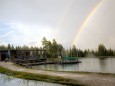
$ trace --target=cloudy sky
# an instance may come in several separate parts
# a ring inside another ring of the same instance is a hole
[[[0,44],[6,44],[10,43],[11,44],[18,45],[41,46],[41,41],[43,37],[45,37],[49,40],[56,39],[59,43],[63,44],[64,47],[69,48],[72,44],[76,45],[77,48],[84,49],[88,48],[91,49],[96,49],[98,45],[98,44],[102,43],[108,48],[112,47],[111,48],[115,49],[115,8],[115,0],[0,0]]]

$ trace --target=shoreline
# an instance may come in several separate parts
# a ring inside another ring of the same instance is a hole
[[[3,67],[0,65],[0,73],[5,74],[9,76],[14,76],[12,77],[19,78],[29,80],[43,81],[54,83],[65,85],[72,86],[86,86],[84,85],[76,83],[76,81],[74,80],[61,77],[57,76],[52,76],[45,74],[39,74],[24,72],[11,70],[7,68]],[[15,65],[18,67],[21,67],[17,65]]]
[[[75,81],[73,80],[60,77],[54,76],[55,77],[43,74],[37,74],[24,72],[14,71],[4,68],[0,66],[0,73],[5,74],[9,76],[14,76],[12,77],[19,78],[29,80],[43,81],[54,83],[62,84],[63,85],[76,86],[86,86],[84,85],[83,85],[75,83]]]
[[[16,65],[10,62],[6,63],[2,62],[0,62],[0,72],[5,74],[10,75],[15,77],[20,78],[31,80],[45,81],[48,82],[56,83],[65,85],[74,86],[115,86],[115,74],[100,73],[96,73],[82,72],[70,72],[56,71],[38,70],[30,69]]]
[[[97,72],[92,72],[80,71],[60,71],[56,70],[58,71],[54,70],[50,70],[46,69],[48,70],[37,68],[39,69],[31,68],[29,69],[38,70],[48,71],[55,72],[59,72],[72,73],[76,73],[80,74],[78,73],[83,74],[95,74],[108,75],[113,75],[114,77],[115,73],[109,73]],[[26,68],[23,66],[22,66],[22,67]],[[19,66],[18,64],[17,66]]]

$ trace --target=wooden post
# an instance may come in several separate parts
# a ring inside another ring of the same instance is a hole
[[[0,52],[0,62],[1,60],[1,50]]]
[[[33,51],[30,51],[30,55],[33,55]]]
[[[11,60],[14,61],[14,56],[15,58],[14,54],[14,51],[12,51],[12,56]]]

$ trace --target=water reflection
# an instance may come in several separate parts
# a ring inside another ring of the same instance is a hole
[[[115,63],[115,58],[107,58],[103,59],[95,58],[89,57],[91,58],[82,58],[79,60],[83,63],[75,64],[62,64],[64,65],[60,64],[53,64],[45,65],[33,66],[34,69],[42,69],[49,70],[64,71],[80,71],[91,72],[95,72],[110,73],[115,73],[115,65],[114,67]]]
[[[106,58],[104,59],[99,59],[100,68],[101,72],[105,72],[106,70],[107,65],[105,64],[108,64],[106,60]]]
[[[2,74],[0,74],[0,86],[66,86],[64,85],[63,85],[52,83],[45,82],[39,81],[27,80],[14,78],[13,77]]]

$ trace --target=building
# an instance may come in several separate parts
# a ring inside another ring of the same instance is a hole
[[[14,61],[16,59],[26,59],[24,58],[29,59],[46,59],[47,58],[45,50],[0,50],[0,61],[5,61],[6,58],[11,59],[9,60]]]

